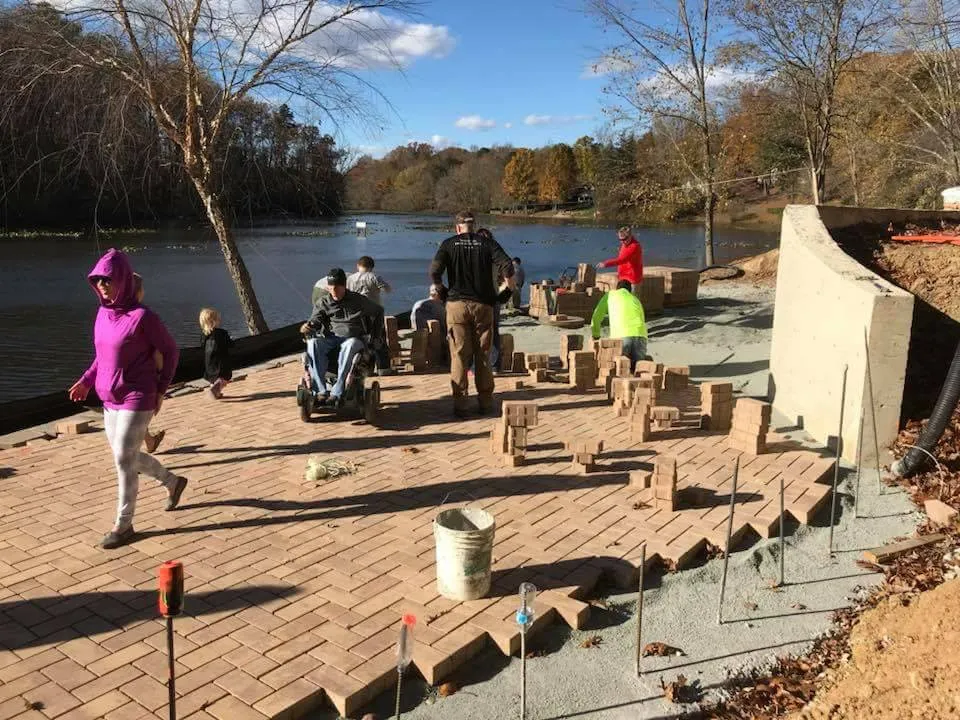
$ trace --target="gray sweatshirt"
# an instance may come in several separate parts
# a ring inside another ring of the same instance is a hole
[[[381,296],[381,292],[390,292],[391,288],[389,284],[381,278],[376,273],[369,271],[360,271],[350,274],[347,278],[347,288],[367,297],[379,305],[382,305]]]
[[[359,337],[368,333],[376,334],[383,325],[383,308],[369,299],[348,289],[343,298],[338,301],[330,294],[320,298],[308,323],[312,330],[330,330],[338,337],[346,338]]]

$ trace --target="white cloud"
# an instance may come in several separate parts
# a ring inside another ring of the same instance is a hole
[[[525,117],[523,121],[525,125],[532,126],[555,124],[572,124],[592,119],[592,115],[542,115],[530,114]]]
[[[727,89],[742,84],[760,81],[760,77],[756,72],[741,70],[727,66],[714,66],[706,77],[706,88],[707,92],[714,95]],[[674,79],[668,76],[665,71],[650,75],[638,81],[636,85],[638,91],[657,94],[666,99],[677,97],[684,93],[680,91]],[[694,86],[694,79],[689,68],[685,67],[675,67],[670,70],[675,77],[686,83]]]
[[[205,0],[202,6],[196,45],[209,47],[206,56],[200,56],[200,63],[218,67],[218,54],[227,59],[228,68],[241,66],[241,76],[278,48],[291,33],[309,34],[306,39],[293,45],[286,55],[308,62],[357,70],[405,66],[422,57],[444,57],[452,51],[456,41],[446,26],[411,22],[373,10],[358,10],[323,27],[324,23],[344,11],[344,4],[327,0],[292,0],[265,4],[258,0]],[[50,0],[56,8],[83,18],[96,18],[101,25],[108,25],[116,20],[115,4],[108,0]],[[134,28],[141,35],[142,26]],[[134,23],[140,19],[134,14]]]
[[[436,149],[445,149],[451,147],[456,144],[449,138],[438,134],[431,135],[430,144]]]
[[[508,129],[512,128],[513,124],[512,122],[505,122],[504,124],[504,128]]]
[[[491,119],[486,119],[478,115],[463,116],[457,119],[454,124],[458,128],[475,131],[481,130],[487,130],[496,127],[496,122]]]

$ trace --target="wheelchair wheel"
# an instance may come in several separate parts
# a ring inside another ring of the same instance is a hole
[[[378,416],[380,405],[380,386],[378,382],[373,382],[370,387],[363,390],[363,406],[364,418],[368,423],[373,424]]]
[[[298,389],[298,403],[300,407],[300,419],[305,423],[310,422],[313,410],[314,402],[313,394],[307,389],[300,386]]]

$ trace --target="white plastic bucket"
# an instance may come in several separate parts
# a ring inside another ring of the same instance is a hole
[[[495,521],[491,514],[481,509],[464,507],[445,510],[436,515],[433,525],[436,549],[437,590],[445,598],[461,601],[479,599],[488,593],[491,582],[491,566],[495,529]]]

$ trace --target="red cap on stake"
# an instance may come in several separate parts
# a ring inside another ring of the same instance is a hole
[[[166,561],[158,568],[159,612],[164,617],[171,617],[179,615],[183,611],[184,597],[184,575],[182,563],[178,561]]]

